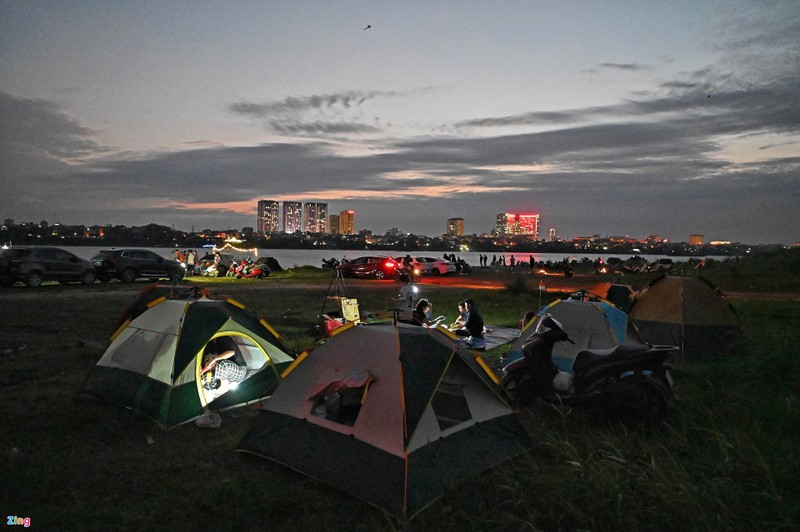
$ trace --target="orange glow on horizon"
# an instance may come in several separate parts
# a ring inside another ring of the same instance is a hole
[[[507,191],[523,191],[524,187],[491,186],[471,184],[465,181],[461,183],[454,182],[405,188],[401,190],[370,190],[336,189],[281,194],[272,196],[273,201],[320,201],[379,200],[386,200],[409,199],[439,197],[443,195],[464,194],[471,194]],[[247,200],[224,202],[173,202],[165,201],[158,206],[183,210],[210,210],[225,211],[245,215],[255,215],[260,196]]]

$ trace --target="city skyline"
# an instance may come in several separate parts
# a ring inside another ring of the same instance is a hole
[[[555,227],[564,239],[585,235],[659,235],[678,241],[700,232],[709,240],[790,244],[800,240],[800,178],[800,38],[800,3],[788,1],[677,0],[671,3],[510,1],[497,4],[410,1],[399,4],[328,3],[308,0],[279,4],[238,1],[227,4],[199,4],[187,0],[141,3],[0,0],[0,218],[82,225],[155,223],[180,228],[253,226],[260,198],[346,206],[358,213],[359,226],[381,234],[394,226],[414,234],[441,234],[445,219],[462,218],[466,234],[482,234],[495,226],[497,213],[538,212],[546,222],[539,234]]]

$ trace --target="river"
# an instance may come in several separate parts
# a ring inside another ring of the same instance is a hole
[[[437,251],[347,250],[268,249],[245,250],[228,249],[223,252],[239,257],[262,257],[269,256],[275,258],[283,268],[291,268],[303,266],[311,266],[320,267],[323,259],[336,258],[340,260],[344,257],[351,259],[372,255],[400,257],[407,255],[416,256],[442,257],[446,253],[451,252]],[[625,260],[631,255],[607,254],[529,253],[494,253],[462,252],[455,255],[471,265],[478,266],[480,254],[486,255],[491,264],[493,256],[499,258],[505,256],[507,263],[514,257],[516,262],[528,262],[532,255],[536,261],[549,261],[558,262],[567,259],[572,260],[587,257],[592,261],[599,257],[605,261],[610,257],[616,257]],[[73,246],[62,246],[62,248],[70,251],[82,258],[89,259],[102,249],[114,249],[109,247]],[[676,262],[685,262],[692,258],[687,256],[645,255],[638,255],[651,262],[664,258],[669,258]],[[173,248],[140,248],[150,250],[171,259]],[[199,257],[211,252],[211,249],[196,249]],[[708,256],[707,259],[724,260],[731,258],[727,256]]]

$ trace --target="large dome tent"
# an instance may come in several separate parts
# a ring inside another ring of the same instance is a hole
[[[400,517],[411,518],[454,484],[525,451],[533,444],[478,354],[460,347],[450,332],[398,323],[357,326],[353,323],[336,330],[330,339],[298,362],[254,420],[254,426],[239,445],[239,450],[261,455],[335,487]]]
[[[682,277],[665,275],[654,280],[637,293],[630,317],[637,327],[643,339],[649,343],[677,345],[681,349],[677,354],[678,360],[708,356],[723,356],[738,352],[744,338],[740,322],[730,306],[722,297],[718,289],[702,277]]]
[[[234,300],[181,300],[161,298],[117,331],[110,345],[91,372],[79,393],[135,410],[153,419],[164,428],[170,428],[198,417],[207,409],[221,410],[255,402],[271,395],[279,383],[281,371],[294,360],[284,348],[276,331],[266,322]],[[209,342],[224,336],[233,342],[246,363],[246,377],[237,387],[218,397],[203,387],[200,373]]]

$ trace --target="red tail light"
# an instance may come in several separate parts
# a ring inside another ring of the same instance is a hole
[[[397,263],[391,260],[388,260],[385,262],[385,266],[388,267],[395,268],[397,267]]]

